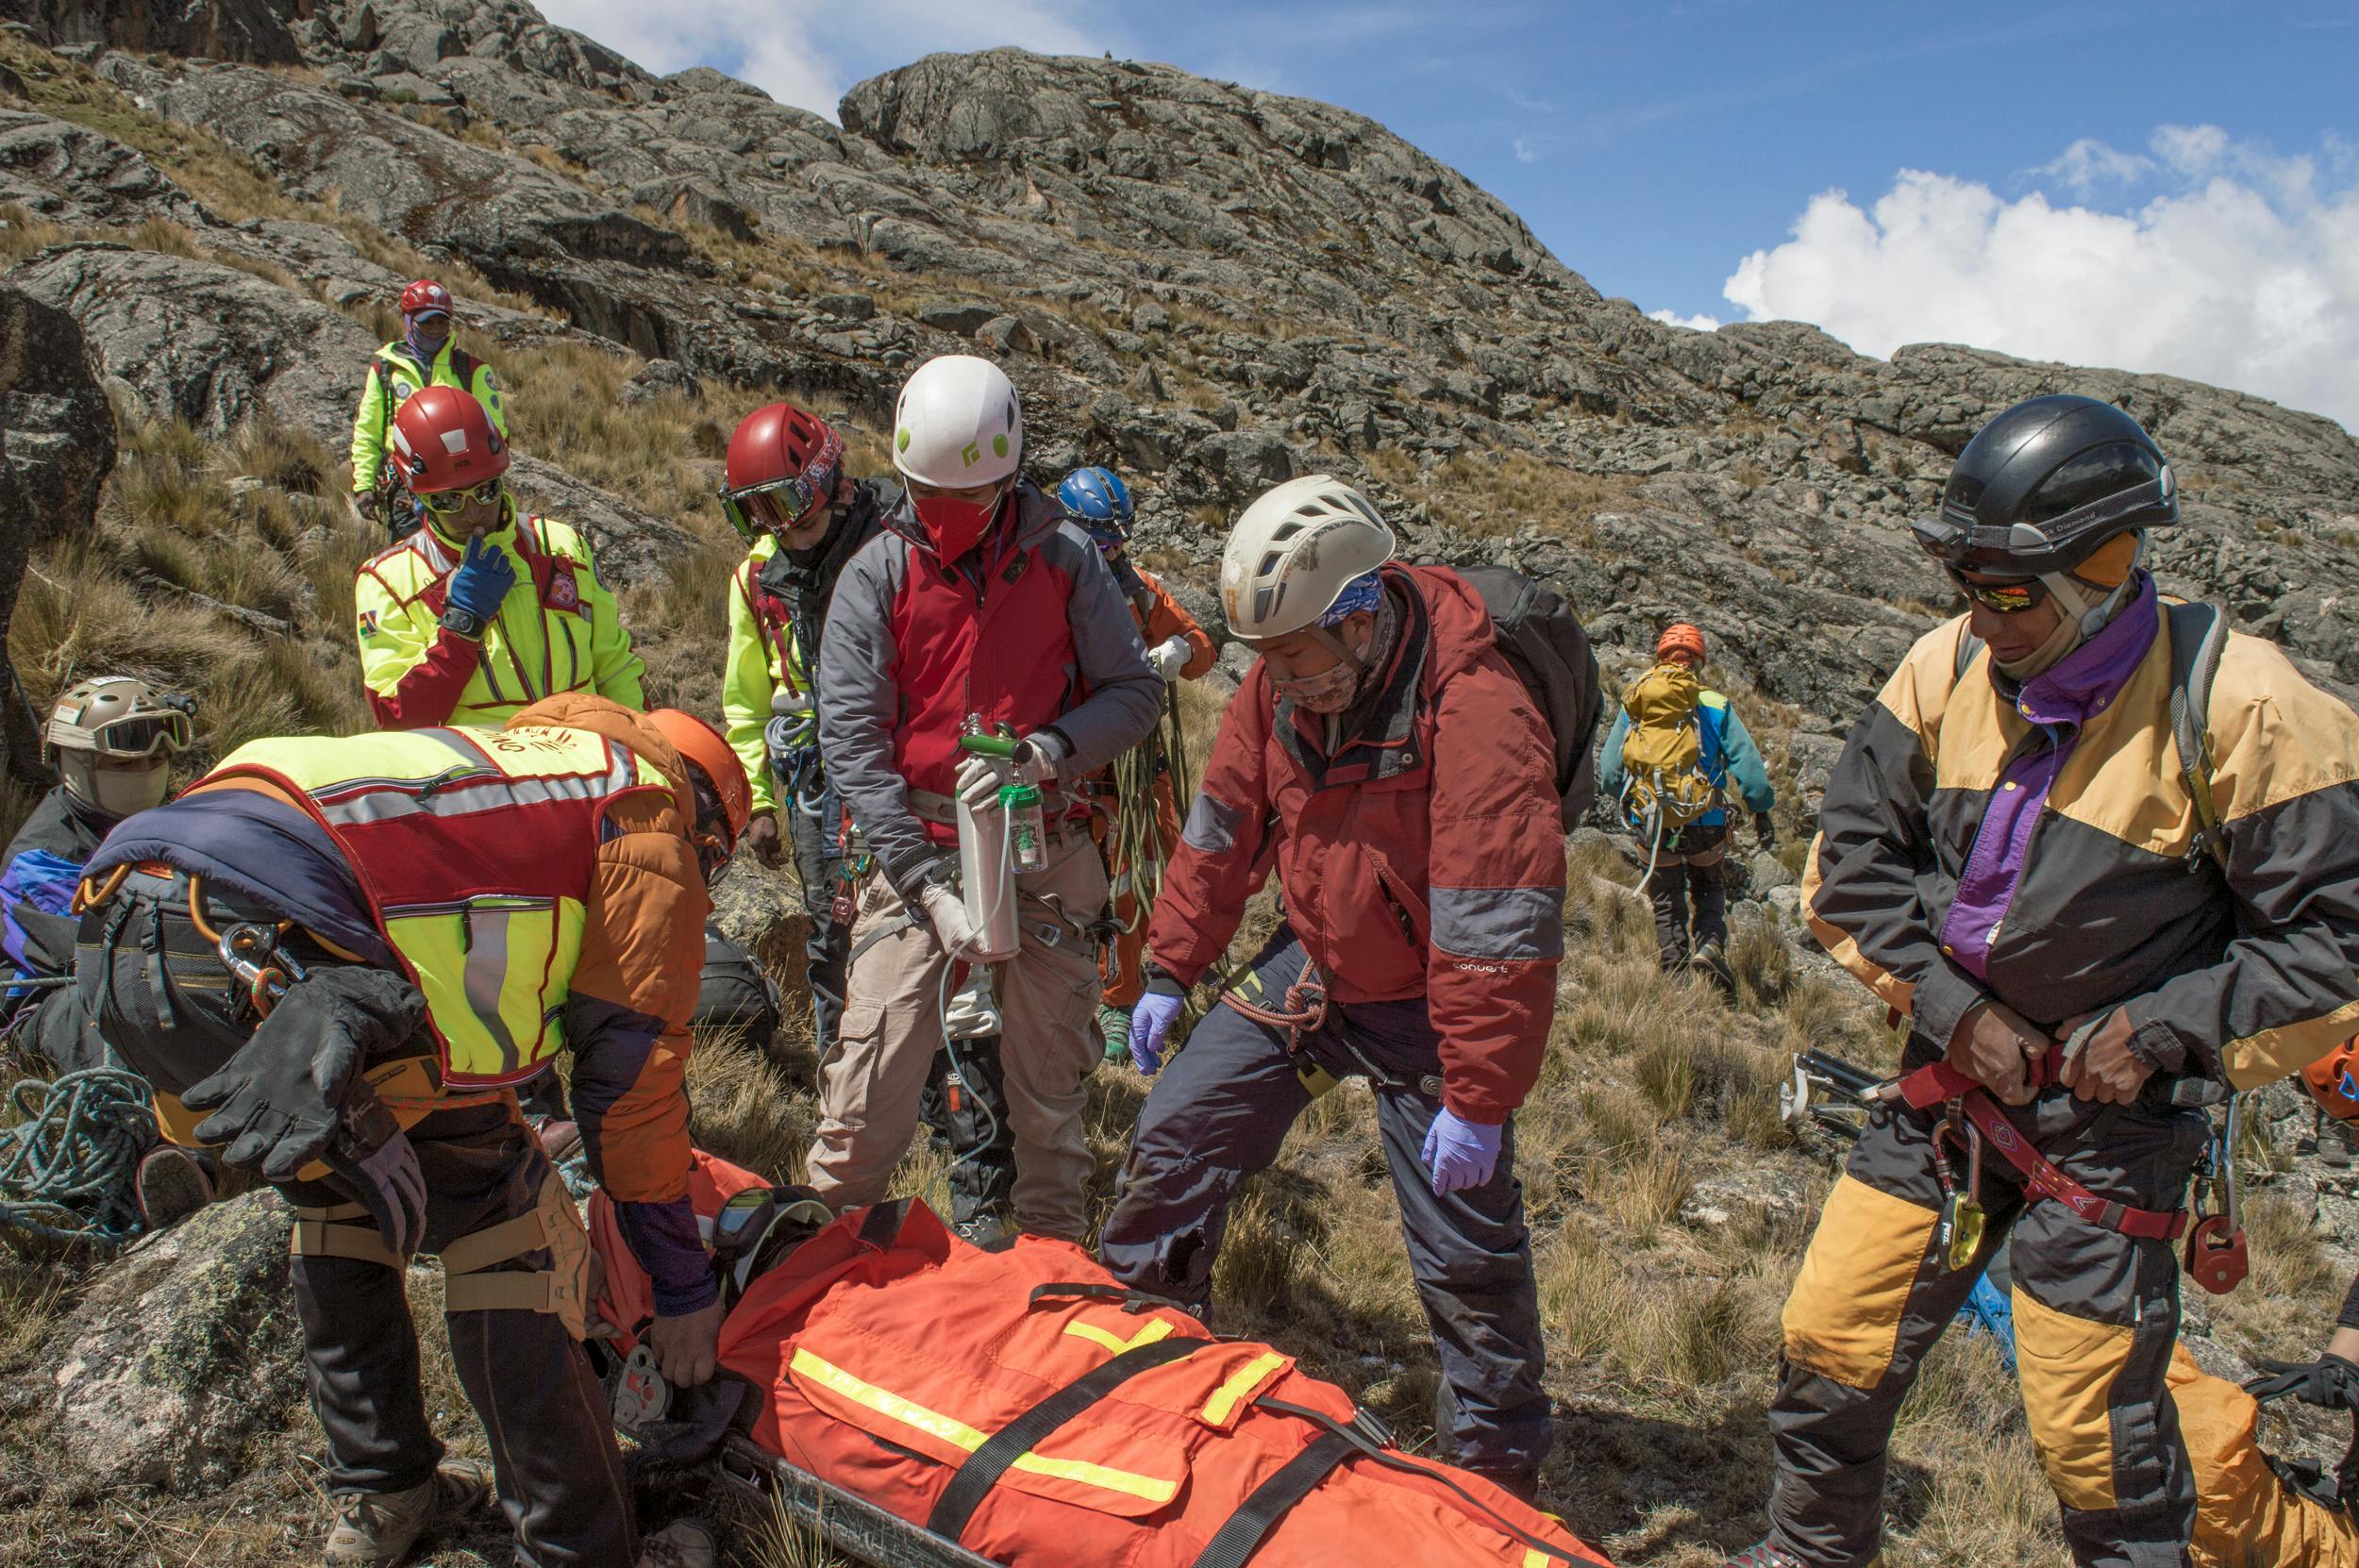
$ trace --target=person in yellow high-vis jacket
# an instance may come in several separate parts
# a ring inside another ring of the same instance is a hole
[[[420,509],[384,466],[393,417],[409,397],[430,384],[466,391],[479,401],[503,437],[509,432],[504,400],[490,367],[458,345],[453,328],[454,303],[447,290],[436,280],[421,279],[409,284],[401,298],[404,336],[383,345],[371,359],[354,423],[351,448],[353,505],[363,516],[373,515],[399,539],[417,528]]]
[[[612,1202],[627,1246],[654,1281],[649,1349],[667,1382],[695,1385],[713,1375],[722,1307],[691,1204],[686,1070],[711,883],[745,833],[748,790],[733,753],[711,726],[676,709],[634,714],[593,694],[566,694],[526,709],[506,726],[258,740],[239,748],[172,804],[128,817],[88,863],[76,944],[77,992],[104,1036],[152,1086],[160,1131],[176,1144],[216,1146],[226,1166],[259,1170],[294,1208],[293,1286],[336,1509],[326,1568],[392,1568],[439,1510],[482,1499],[493,1477],[515,1531],[515,1562],[538,1568],[667,1568],[712,1559],[640,1549],[628,1483],[588,1357],[588,1243],[572,1201],[515,1098],[566,1053],[589,1171]],[[418,1381],[418,1345],[403,1286],[410,1258],[438,1256],[453,1364],[489,1439],[493,1467],[443,1460]]]
[[[824,1056],[842,1012],[849,923],[834,910],[842,856],[843,808],[826,779],[817,743],[813,685],[826,619],[841,570],[878,533],[880,518],[898,499],[898,488],[882,479],[855,479],[844,471],[844,442],[828,424],[790,403],[768,404],[746,417],[731,436],[721,499],[724,514],[750,547],[733,575],[729,609],[729,648],[721,698],[727,734],[754,785],[748,847],[765,866],[778,866],[792,847],[808,920],[807,972],[817,1047]]]
[[[464,392],[436,386],[410,398],[394,419],[392,461],[425,509],[427,525],[361,565],[354,587],[362,676],[375,717],[385,728],[500,723],[531,702],[567,692],[592,692],[634,709],[644,709],[643,666],[586,541],[573,528],[549,519],[521,514],[503,483],[510,451],[483,406]]]

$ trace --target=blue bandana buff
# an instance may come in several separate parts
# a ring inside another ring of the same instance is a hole
[[[448,318],[437,312],[410,318],[405,323],[405,340],[418,359],[430,369],[450,336]],[[441,330],[429,337],[421,330],[422,325],[429,321],[437,323]]]
[[[1319,620],[1321,626],[1337,626],[1351,614],[1377,609],[1383,598],[1380,572],[1370,571],[1354,579],[1344,588]]]

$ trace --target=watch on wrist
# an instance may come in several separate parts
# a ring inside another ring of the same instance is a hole
[[[446,608],[440,619],[440,625],[455,634],[472,641],[480,641],[486,625],[483,619],[454,605]]]

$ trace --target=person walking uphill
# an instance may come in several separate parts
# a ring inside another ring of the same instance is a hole
[[[1021,947],[993,971],[1004,1036],[1001,1062],[1017,1169],[1012,1199],[1025,1228],[1077,1241],[1089,1227],[1083,1192],[1092,1166],[1082,1129],[1086,1079],[1099,1057],[1093,1026],[1097,981],[1090,928],[1106,908],[1107,884],[1079,787],[1146,736],[1160,713],[1163,692],[1113,579],[1087,537],[1019,475],[1024,432],[1016,390],[997,366],[970,356],[942,356],[918,367],[899,394],[893,454],[910,492],[838,578],[819,677],[821,741],[828,770],[878,864],[859,888],[844,1019],[821,1068],[821,1121],[809,1162],[811,1185],[839,1209],[880,1200],[913,1134],[929,1061],[942,1047],[949,967],[979,956],[959,891],[955,796],[994,810],[1001,776],[984,757],[962,761],[961,730],[970,717],[1015,740],[1014,775],[1041,789],[1048,841],[1043,868],[1017,878]]]
[[[1108,859],[1114,919],[1120,928],[1100,962],[1104,986],[1099,1015],[1107,1061],[1126,1059],[1131,1010],[1145,985],[1142,972],[1150,901],[1142,892],[1160,885],[1161,866],[1179,846],[1180,822],[1168,759],[1158,747],[1142,755],[1151,769],[1146,801],[1122,799],[1119,775],[1110,785],[1116,792]],[[1156,674],[1167,683],[1202,678],[1213,666],[1216,652],[1212,640],[1154,575],[1131,562],[1127,548],[1134,507],[1127,486],[1111,469],[1093,467],[1075,470],[1060,486],[1059,500],[1066,514],[1090,535],[1122,588]]]
[[[1142,1071],[1155,1073],[1185,993],[1222,958],[1246,907],[1275,863],[1288,917],[1223,1007],[1213,1008],[1151,1089],[1100,1243],[1104,1264],[1128,1285],[1205,1308],[1231,1198],[1240,1183],[1273,1161],[1291,1123],[1341,1075],[1370,1077],[1417,1286],[1439,1352],[1456,1460],[1530,1498],[1552,1440],[1529,1234],[1514,1166],[1513,1114],[1538,1077],[1560,963],[1565,861],[1552,742],[1537,706],[1496,647],[1490,615],[1475,588],[1448,570],[1391,564],[1395,538],[1367,501],[1339,480],[1317,475],[1280,485],[1246,509],[1224,550],[1220,589],[1230,629],[1262,652],[1228,709],[1149,929],[1148,986],[1134,1013],[1130,1048]]]
[[[527,705],[564,692],[591,692],[633,709],[643,709],[642,664],[584,538],[563,523],[521,513],[505,484],[511,451],[484,406],[463,392],[433,386],[405,401],[393,423],[390,463],[426,509],[427,525],[361,565],[355,581],[359,651],[371,709],[386,728],[501,723]]]
[[[416,529],[423,519],[414,495],[387,464],[393,418],[408,398],[429,385],[463,391],[482,404],[491,422],[505,440],[508,430],[504,400],[490,368],[458,345],[454,328],[455,304],[447,289],[432,279],[420,279],[408,284],[399,300],[404,336],[383,345],[372,358],[355,419],[351,442],[352,499],[356,511],[379,523],[398,541]]]
[[[711,1376],[722,1306],[690,1204],[686,1063],[710,883],[745,830],[747,785],[726,741],[685,712],[631,713],[600,697],[573,692],[529,708],[503,726],[257,741],[241,747],[173,803],[127,819],[87,867],[75,988],[108,1040],[153,1086],[164,1136],[260,1172],[295,1208],[293,1289],[337,1515],[325,1556],[329,1568],[384,1568],[402,1560],[437,1511],[482,1500],[482,1467],[444,1463],[427,1414],[403,1278],[413,1254],[439,1255],[453,1361],[491,1444],[493,1474],[526,1568],[710,1568],[711,1542],[688,1529],[641,1546],[605,1401],[583,1350],[589,1242],[564,1185],[518,1112],[515,1092],[573,1050],[573,1094],[592,1173],[613,1199],[627,1245],[654,1280],[653,1354],[665,1379],[693,1385]]]
[[[728,735],[754,784],[747,845],[765,867],[783,863],[782,842],[794,854],[810,930],[805,949],[817,1049],[825,1055],[842,1010],[850,919],[837,910],[845,817],[839,793],[828,779],[818,742],[815,683],[825,621],[842,568],[878,533],[880,517],[900,499],[897,489],[880,480],[855,480],[844,472],[844,442],[832,426],[791,404],[776,402],[746,416],[729,440],[723,512],[751,548],[734,574],[722,703]]]
[[[2166,1378],[2178,1323],[2183,1203],[2209,1126],[2187,1103],[2297,1072],[2346,1035],[2359,982],[2359,718],[2306,682],[2272,644],[2229,633],[2212,608],[2163,604],[2140,560],[2147,533],[2179,521],[2174,476],[2161,450],[2128,413],[2086,397],[2047,395],[2006,409],[1967,442],[1918,539],[1969,602],[1968,613],[1922,637],[1852,730],[1827,788],[1803,895],[1814,931],[1833,956],[1910,1022],[1899,1103],[1875,1114],[1827,1203],[1783,1313],[1783,1377],[1769,1416],[1777,1464],[1766,1540],[1733,1560],[1744,1568],[1850,1568],[1878,1560],[1889,1435],[1919,1366],[2001,1242],[2011,1239],[2014,1322],[2024,1406],[2074,1560],[2084,1568],[2173,1568],[2185,1563],[2198,1497]]]
[[[1698,677],[1707,659],[1702,631],[1690,623],[1673,623],[1655,645],[1656,667],[1635,681],[1626,694],[1599,755],[1601,790],[1623,805],[1627,821],[1646,837],[1653,866],[1648,886],[1656,926],[1660,964],[1667,973],[1688,963],[1726,986],[1733,981],[1725,957],[1727,942],[1723,868],[1732,837],[1727,798],[1732,784],[1751,819],[1757,845],[1765,850],[1775,844],[1774,794],[1762,758],[1744,724],[1720,692],[1702,687]]]

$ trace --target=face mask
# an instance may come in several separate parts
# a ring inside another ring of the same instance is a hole
[[[1315,676],[1291,678],[1272,677],[1272,686],[1280,696],[1289,699],[1298,708],[1311,712],[1322,714],[1340,713],[1349,706],[1359,685],[1359,678],[1348,665],[1339,661],[1328,670]]]
[[[68,764],[62,769],[69,792],[106,816],[119,820],[162,805],[169,788],[169,767],[160,765],[136,769],[103,769],[86,764],[78,767]]]
[[[996,492],[987,502],[974,503],[948,496],[933,496],[914,499],[914,510],[943,562],[956,561],[978,543],[991,525],[1003,494]]]
[[[2053,668],[2079,646],[2083,640],[2078,620],[2073,614],[2059,615],[2055,628],[2035,649],[2018,660],[1993,660],[2001,674],[2016,681],[2027,681]]]
[[[430,364],[449,340],[447,322],[438,322],[435,329],[428,329],[423,321],[413,321],[409,326],[406,335],[410,345],[421,359]]]

